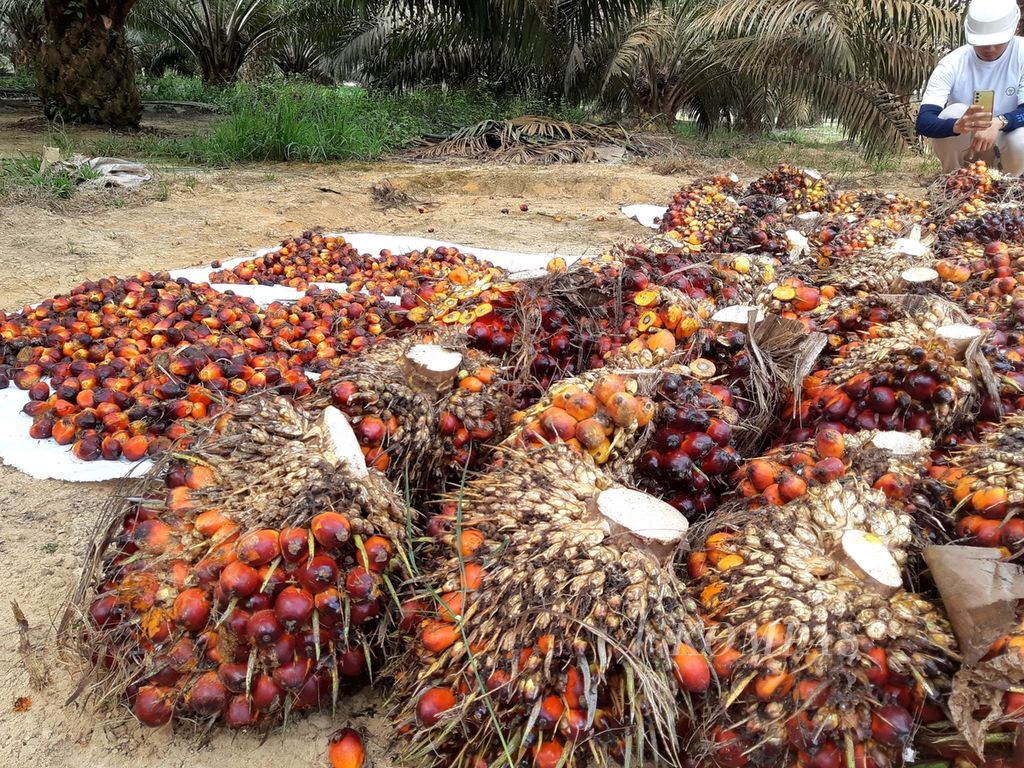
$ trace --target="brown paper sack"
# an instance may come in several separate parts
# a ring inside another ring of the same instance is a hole
[[[1000,553],[992,548],[945,545],[924,548],[924,556],[940,593],[962,653],[964,668],[955,675],[949,708],[952,720],[968,743],[979,755],[983,754],[985,735],[1001,717],[1003,693],[1011,689],[1020,690],[1024,682],[1024,668],[1017,655],[1000,657],[978,664],[996,639],[1011,632],[1016,622],[1017,601],[1024,599],[1024,567],[1002,560]],[[979,720],[975,714],[987,710],[988,714]]]

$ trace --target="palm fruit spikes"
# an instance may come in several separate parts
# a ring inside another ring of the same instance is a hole
[[[76,601],[65,615],[89,668],[84,686],[103,703],[125,698],[137,718],[147,726],[188,719],[235,727],[272,726],[293,714],[337,701],[343,687],[365,680],[368,666],[380,657],[397,600],[391,580],[403,581],[397,549],[404,546],[407,517],[406,504],[381,474],[367,470],[351,456],[352,437],[337,432],[348,427],[339,413],[330,411],[331,422],[315,422],[281,397],[252,397],[228,410],[187,450],[179,452],[137,483],[137,495],[115,498],[104,537],[93,545],[94,562],[85,570]]]
[[[621,473],[635,458],[635,448],[654,416],[656,405],[643,393],[660,374],[657,370],[634,370],[622,374],[611,368],[587,372],[579,377],[564,380],[553,386],[539,402],[524,411],[515,412],[512,417],[515,426],[504,444],[521,449],[534,449],[553,443],[565,443],[581,454],[587,454],[599,465],[605,465],[612,473]]]
[[[948,624],[930,603],[902,588],[901,572],[912,535],[908,517],[888,506],[882,494],[853,477],[818,487],[785,506],[738,512],[733,525],[721,513],[701,549],[691,554],[690,569],[706,620],[710,647],[723,690],[724,708],[708,718],[705,739],[708,756],[721,767],[793,765],[802,766],[876,765],[883,768],[900,764],[918,723],[945,719],[937,704],[949,685],[956,644]]]
[[[421,575],[428,589],[407,626],[417,634],[416,648],[398,665],[397,720],[409,742],[404,757],[407,765],[473,766],[505,761],[548,767],[635,762],[647,751],[679,759],[675,690],[706,691],[711,679],[692,602],[673,571],[672,556],[684,540],[687,523],[674,509],[647,495],[614,484],[593,462],[561,444],[524,454],[510,453],[500,471],[473,479],[447,501],[447,511],[430,525],[447,551]]]
[[[1002,546],[1015,553],[1024,548],[1024,415],[1014,414],[1009,416],[992,431],[984,435],[977,444],[964,446],[951,455],[949,464],[939,479],[950,488],[952,509],[957,519],[957,533],[967,543],[979,546]]]

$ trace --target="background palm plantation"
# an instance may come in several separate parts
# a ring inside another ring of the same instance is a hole
[[[668,123],[683,115],[707,130],[722,125],[757,131],[825,117],[835,120],[870,153],[904,148],[914,142],[911,100],[943,50],[958,43],[964,3],[959,0],[544,0],[39,0],[0,0],[0,17],[8,47],[19,67],[33,67],[48,114],[118,125],[136,124],[140,114],[134,76],[137,67],[157,71],[168,65],[197,74],[208,84],[231,84],[247,71],[304,76],[321,81],[355,80],[371,88],[397,91],[429,85],[528,96],[587,108],[610,117]]]

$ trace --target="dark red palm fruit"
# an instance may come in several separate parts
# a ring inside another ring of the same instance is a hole
[[[456,703],[455,695],[452,689],[448,687],[435,687],[429,689],[422,694],[417,704],[416,710],[419,723],[424,727],[431,727],[439,721],[445,712],[453,708]]]
[[[261,585],[261,580],[258,572],[252,567],[240,561],[236,561],[227,565],[221,572],[219,579],[219,585],[225,596],[229,598],[246,598],[255,592]]]
[[[244,663],[225,662],[219,665],[217,673],[221,681],[229,692],[236,694],[245,692],[245,688],[248,671],[248,665]]]
[[[207,626],[210,616],[210,603],[202,589],[196,588],[190,588],[181,592],[175,600],[172,611],[173,618],[178,625],[193,633],[197,633]]]
[[[376,601],[364,603],[353,603],[350,607],[350,619],[353,625],[359,625],[377,617],[380,613],[380,604]]]
[[[315,594],[325,589],[337,586],[339,573],[336,562],[329,556],[321,554],[315,556],[308,562],[300,566],[295,572],[295,577],[304,588],[311,593]]]
[[[272,668],[283,664],[290,663],[295,660],[296,650],[296,639],[294,635],[286,632],[279,637],[273,644],[263,647],[260,652],[260,659],[267,666]]]
[[[680,450],[686,453],[691,459],[695,461],[706,455],[711,449],[715,447],[715,442],[710,436],[702,432],[691,432],[686,434],[680,446]]]
[[[273,600],[288,583],[289,575],[283,567],[278,567],[273,563],[259,567],[258,572],[260,579],[260,593],[266,595]]]
[[[250,640],[258,646],[267,647],[272,646],[280,638],[284,631],[273,610],[269,609],[264,609],[254,612],[247,623],[247,634]]]
[[[173,713],[173,703],[175,696],[173,689],[160,686],[147,685],[140,688],[132,705],[133,712],[143,724],[152,727],[164,725],[170,721]]]
[[[267,564],[280,554],[279,533],[271,529],[263,529],[246,534],[239,539],[235,548],[238,559],[249,566],[257,567]]]
[[[200,676],[193,684],[186,695],[186,706],[199,716],[210,717],[221,714],[226,706],[228,699],[228,690],[215,671],[208,671]]]
[[[240,604],[243,609],[251,614],[257,611],[265,610],[271,608],[273,603],[271,596],[265,592],[259,591],[244,599]]]
[[[334,512],[324,512],[314,517],[311,522],[311,529],[317,542],[327,550],[332,551],[349,541],[351,534],[351,523],[344,515]]]
[[[283,558],[290,563],[296,563],[307,558],[309,554],[309,531],[304,528],[283,528],[280,534],[280,548]]]
[[[269,675],[261,674],[254,680],[251,693],[252,703],[255,708],[263,712],[273,711],[281,706],[285,699],[285,693],[278,684]]]
[[[117,625],[123,619],[123,610],[116,597],[111,594],[103,595],[93,601],[88,610],[89,616],[92,623],[96,628],[111,627]]]
[[[299,659],[278,666],[272,673],[273,680],[284,690],[294,694],[301,690],[305,684],[309,674],[310,664],[309,659]]]
[[[897,400],[895,391],[892,388],[883,386],[876,386],[869,391],[865,399],[868,408],[882,415],[893,413],[897,407]]]
[[[354,601],[361,602],[370,599],[374,594],[376,583],[376,579],[373,574],[361,566],[357,566],[349,571],[345,580],[345,590],[349,597]]]
[[[872,713],[871,726],[872,735],[876,741],[889,746],[900,746],[906,744],[914,730],[915,722],[913,715],[905,709],[897,705],[887,705],[881,707]]]
[[[329,629],[342,622],[345,615],[345,599],[338,589],[330,587],[316,594],[314,598],[314,605],[317,612],[321,627]]]
[[[305,710],[317,708],[320,702],[331,690],[331,681],[317,674],[312,674],[306,680],[302,687],[295,695],[293,702],[293,707],[300,710]]]
[[[382,573],[387,567],[393,554],[393,547],[387,539],[379,536],[371,536],[364,543],[362,550],[357,553],[357,562],[364,568],[374,573]]]
[[[258,714],[249,698],[244,693],[240,693],[232,698],[228,704],[225,713],[225,722],[231,728],[243,728],[252,726],[257,722]]]
[[[366,670],[367,666],[366,656],[364,650],[360,647],[355,647],[344,650],[340,653],[338,659],[338,668],[340,673],[347,677],[354,678],[361,677]]]
[[[302,626],[308,621],[314,609],[314,596],[308,591],[300,587],[292,586],[286,586],[277,596],[274,602],[274,611],[282,625],[290,631]]]

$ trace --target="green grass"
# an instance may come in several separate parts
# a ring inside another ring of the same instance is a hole
[[[276,161],[325,162],[351,160],[371,160],[403,149],[425,134],[445,134],[486,119],[504,119],[526,114],[545,114],[574,121],[585,118],[580,110],[565,109],[539,100],[521,99],[498,100],[482,94],[422,89],[399,95],[370,92],[360,88],[333,88],[298,82],[270,81],[254,85],[240,84],[221,89],[209,88],[196,79],[164,78],[143,83],[143,96],[152,99],[212,103],[227,116],[206,133],[180,138],[140,135],[110,134],[108,138],[82,142],[67,134],[54,137],[63,150],[92,154],[127,155],[182,161],[196,165],[224,166],[239,162]]]
[[[16,201],[21,200],[32,200],[53,201],[70,199],[75,193],[79,182],[99,176],[88,168],[72,171],[51,167],[44,171],[41,170],[41,159],[37,157],[0,158],[0,200]]]

